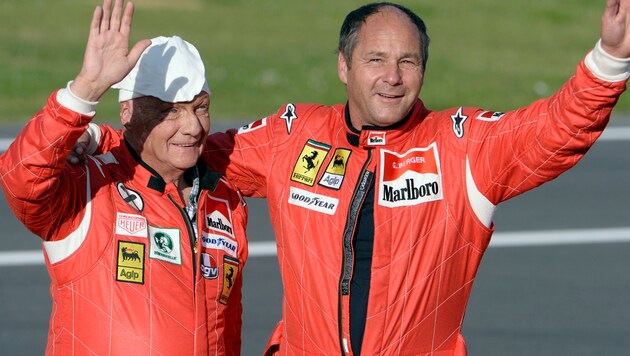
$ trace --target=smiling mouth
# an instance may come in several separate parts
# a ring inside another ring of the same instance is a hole
[[[382,93],[379,93],[378,95],[385,98],[390,99],[394,99],[401,98],[405,95],[394,95]]]

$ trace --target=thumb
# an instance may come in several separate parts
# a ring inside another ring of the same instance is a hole
[[[150,46],[151,42],[149,39],[145,39],[138,41],[132,48],[129,52],[128,57],[130,65],[131,64],[133,64],[132,67],[137,63],[144,50]]]

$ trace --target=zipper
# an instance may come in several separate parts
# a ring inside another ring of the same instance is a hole
[[[193,285],[193,291],[196,279],[196,256],[197,254],[195,240],[195,236],[192,224],[186,212],[174,199],[169,193],[168,196],[171,201],[179,211],[183,218],[188,232],[189,240],[191,248],[192,255]]]
[[[362,168],[359,183],[354,192],[349,209],[347,221],[343,236],[342,249],[343,253],[342,260],[342,267],[339,285],[339,289],[340,293],[338,297],[338,320],[340,345],[343,356],[348,352],[348,342],[343,337],[343,321],[342,300],[344,296],[349,294],[349,285],[352,273],[353,254],[352,245],[353,236],[355,232],[360,210],[363,205],[366,196],[374,177],[374,173],[366,169],[371,160],[372,152],[370,149],[367,159]]]

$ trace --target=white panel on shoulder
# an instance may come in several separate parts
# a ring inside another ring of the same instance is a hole
[[[83,218],[78,228],[66,237],[57,241],[44,241],[43,246],[51,264],[59,262],[72,255],[81,246],[85,239],[90,225],[91,217],[91,191],[90,170],[86,165],[87,180],[86,197],[86,206]]]
[[[466,160],[466,184],[468,197],[473,210],[480,221],[488,228],[490,228],[493,220],[493,216],[497,205],[492,204],[477,188],[472,175],[468,158]]]

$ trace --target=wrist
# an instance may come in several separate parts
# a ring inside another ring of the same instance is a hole
[[[600,39],[593,50],[586,56],[585,61],[586,66],[589,68],[594,75],[603,80],[611,82],[615,82],[627,80],[630,76],[630,58],[621,58],[615,57],[605,51],[602,47]]]
[[[57,100],[60,104],[69,109],[78,113],[89,116],[94,116],[96,113],[96,107],[99,101],[89,101],[82,98],[77,95],[71,88],[73,81],[70,81],[65,88],[62,89],[57,92]]]

